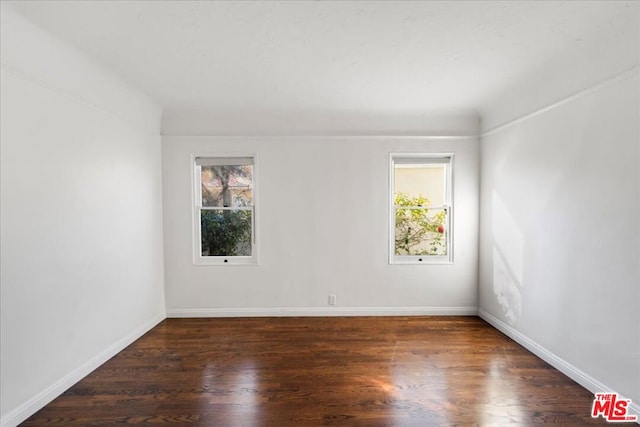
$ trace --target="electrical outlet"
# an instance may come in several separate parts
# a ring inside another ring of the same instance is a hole
[[[328,303],[329,305],[334,306],[336,305],[336,295],[334,294],[330,294],[329,296]]]

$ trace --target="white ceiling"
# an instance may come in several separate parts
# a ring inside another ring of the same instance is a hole
[[[564,56],[586,53],[604,37],[617,38],[621,23],[639,10],[637,2],[555,1],[522,2],[506,1],[311,1],[256,2],[162,1],[45,1],[6,2],[28,19],[81,50],[150,96],[167,111],[220,112],[362,112],[373,114],[477,114],[493,97]]]

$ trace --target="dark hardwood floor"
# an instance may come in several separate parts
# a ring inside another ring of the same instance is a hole
[[[215,426],[303,426],[326,425],[363,426],[528,425],[543,423],[559,423],[567,425],[608,424],[601,418],[593,421],[590,416],[593,395],[477,317],[349,317],[332,318],[167,319],[26,421],[25,426],[58,424],[84,426],[123,424],[161,424]]]

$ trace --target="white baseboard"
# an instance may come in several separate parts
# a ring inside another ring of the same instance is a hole
[[[329,317],[348,316],[408,316],[431,315],[443,315],[478,316],[478,307],[332,307],[326,308],[309,307],[305,308],[203,308],[197,309],[187,308],[183,309],[177,308],[167,310],[167,318],[213,317],[316,317],[325,316]]]
[[[160,313],[146,322],[126,336],[111,345],[103,351],[70,373],[22,404],[1,418],[0,423],[1,427],[15,427],[42,408],[90,373],[143,335],[155,326],[160,322],[165,319],[164,313]]]
[[[559,357],[534,341],[528,337],[484,310],[480,308],[478,316],[500,331],[573,380],[594,394],[597,393],[616,392],[613,389],[607,386],[565,360]],[[638,422],[640,425],[640,402],[632,402],[629,408],[629,415],[634,415],[638,416]]]

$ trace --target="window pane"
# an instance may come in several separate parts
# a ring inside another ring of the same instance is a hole
[[[201,210],[201,256],[252,256],[252,210],[217,210]]]
[[[395,255],[447,255],[447,214],[445,209],[409,208],[396,207],[395,212]]]
[[[445,205],[446,164],[419,164],[396,164],[394,167],[394,195],[402,193],[412,198],[422,197],[428,199],[424,205],[437,206],[441,206]]]
[[[219,165],[215,166],[201,166],[201,182],[202,206],[207,207],[235,207],[252,206],[253,202],[252,186],[253,176],[253,165]]]

